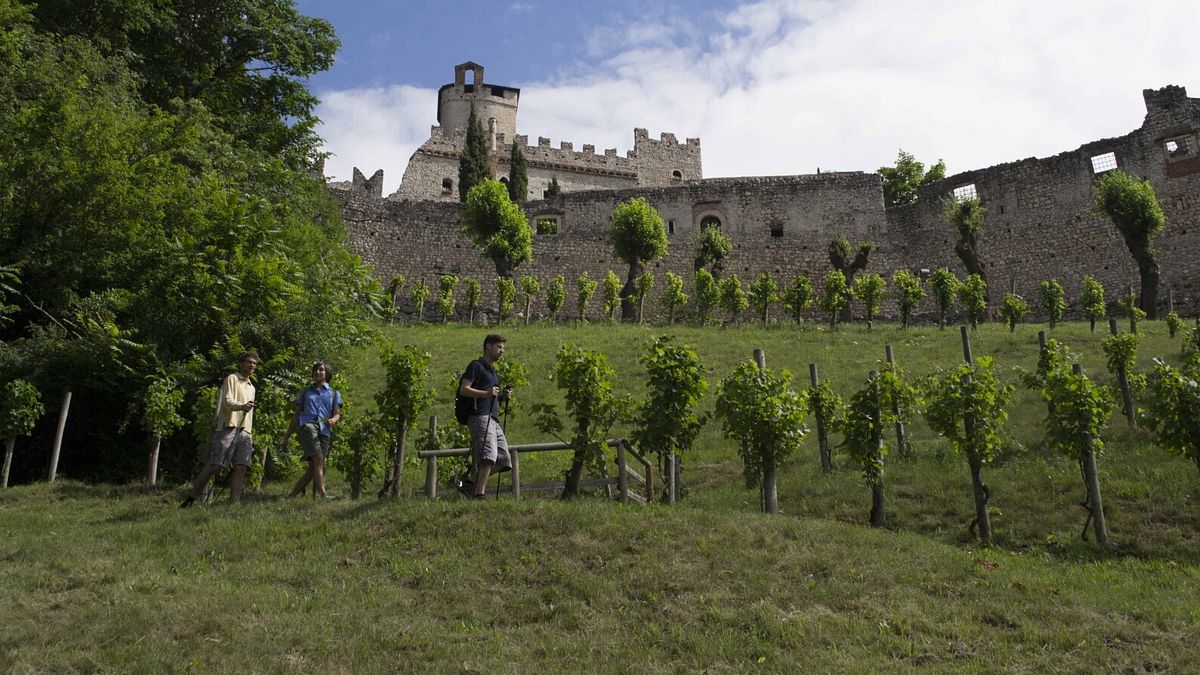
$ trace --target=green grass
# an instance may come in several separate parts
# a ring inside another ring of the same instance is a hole
[[[686,498],[675,507],[622,505],[592,496],[569,504],[543,498],[472,503],[458,498],[319,503],[278,498],[288,487],[277,483],[246,503],[177,510],[178,491],[65,483],[28,485],[0,493],[1,670],[19,672],[307,671],[312,672],[587,672],[1010,671],[1191,671],[1200,668],[1200,607],[1199,478],[1193,464],[1170,456],[1114,417],[1099,469],[1114,549],[1104,552],[1081,540],[1083,486],[1075,462],[1047,455],[1040,443],[1040,400],[1022,391],[1012,407],[1011,442],[1001,463],[987,469],[997,546],[981,550],[965,530],[973,510],[967,466],[917,418],[912,426],[917,458],[887,463],[888,529],[866,529],[870,492],[840,453],[838,472],[821,475],[813,436],[802,453],[780,471],[781,518],[757,514],[758,493],[744,489],[735,451],[710,424],[685,464]],[[765,349],[769,367],[790,369],[804,386],[809,361],[844,395],[857,387],[890,342],[910,377],[961,362],[957,330],[846,327],[837,332],[781,327],[669,330],[698,350],[714,384],[757,346]],[[526,364],[535,382],[517,395],[526,403],[562,400],[546,377],[558,346],[568,341],[609,354],[623,392],[640,394],[643,380],[636,357],[659,327],[506,326],[510,356]],[[441,417],[450,419],[450,377],[480,352],[484,328],[389,327],[389,338],[433,353]],[[1000,327],[982,327],[973,337],[975,355],[994,354],[1004,379],[1016,381],[1013,366],[1034,367],[1037,328],[1021,325],[1014,337]],[[366,350],[350,355],[348,398],[366,402],[382,378],[376,355]],[[1108,382],[1097,335],[1073,323],[1054,332],[1082,356],[1087,372]],[[1179,347],[1157,323],[1146,323],[1139,365],[1159,355],[1175,360]],[[567,454],[545,453],[522,459],[527,480],[553,476],[567,467]],[[515,416],[507,427],[513,443],[543,441],[526,416]],[[406,472],[406,487],[416,491],[424,474],[416,463]],[[345,494],[344,480],[334,476],[332,489]]]

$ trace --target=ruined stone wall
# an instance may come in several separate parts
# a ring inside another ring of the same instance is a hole
[[[662,133],[659,140],[651,139],[646,129],[634,129],[635,145],[631,155],[637,168],[639,186],[668,186],[678,184],[682,181],[703,179],[699,138],[687,138],[684,144],[680,144],[673,133]]]

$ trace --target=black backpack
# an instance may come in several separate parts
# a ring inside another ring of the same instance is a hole
[[[461,384],[457,382],[455,392],[455,403],[454,412],[456,421],[462,425],[466,425],[470,416],[474,409],[474,400],[470,398],[462,396],[459,392]]]

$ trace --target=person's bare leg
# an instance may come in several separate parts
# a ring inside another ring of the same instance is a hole
[[[212,464],[207,464],[196,479],[193,486],[190,496],[193,500],[199,500],[211,478],[222,468],[218,465]]]
[[[241,499],[246,475],[248,467],[245,465],[237,464],[234,469],[230,485],[230,500],[238,503]]]
[[[313,476],[313,464],[310,457],[309,466],[299,478],[293,489],[289,494],[289,497],[293,497],[300,496],[305,490]]]
[[[322,497],[326,497],[325,476],[325,458],[319,454],[313,457],[311,467],[313,474],[314,483],[317,496]]]
[[[475,491],[474,493],[477,498],[486,494],[487,484],[494,462],[490,460],[483,460],[480,463],[475,479]]]

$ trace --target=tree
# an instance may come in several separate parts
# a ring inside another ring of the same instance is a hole
[[[1136,334],[1138,331],[1138,325],[1139,321],[1146,318],[1147,314],[1138,306],[1136,297],[1131,288],[1129,293],[1117,300],[1116,304],[1125,314],[1129,320],[1130,332]]]
[[[464,300],[467,304],[468,310],[468,324],[473,326],[475,313],[479,305],[481,297],[481,286],[478,280],[473,277],[466,277],[464,280]]]
[[[526,326],[530,323],[532,311],[532,299],[539,293],[541,286],[537,278],[526,275],[520,279],[520,287],[525,299],[525,306],[524,313]]]
[[[160,377],[154,379],[146,389],[143,400],[142,425],[151,436],[151,448],[146,477],[148,485],[157,485],[158,463],[162,439],[184,425],[186,421],[177,411],[183,402],[185,393],[174,379],[169,377]]]
[[[1056,280],[1041,281],[1039,292],[1039,303],[1041,310],[1047,314],[1050,328],[1053,329],[1062,318],[1067,306],[1064,289]]]
[[[639,275],[635,283],[635,290],[637,310],[637,322],[640,324],[643,320],[643,311],[645,299],[652,289],[655,281],[654,275],[650,272],[646,271]]]
[[[886,512],[884,488],[884,459],[887,454],[887,447],[883,437],[883,426],[894,421],[886,418],[891,408],[884,402],[877,372],[872,371],[865,387],[851,396],[838,426],[843,435],[842,447],[846,448],[849,456],[860,464],[864,480],[872,490],[872,506],[868,523],[873,527],[883,527],[886,521]]]
[[[433,393],[428,389],[430,354],[407,345],[398,349],[386,343],[379,356],[384,368],[384,387],[374,396],[380,414],[389,422],[394,430],[394,443],[391,454],[390,496],[394,498],[400,494],[407,435],[433,399]]]
[[[844,302],[841,307],[840,321],[847,322],[852,320],[850,301],[855,275],[867,267],[870,254],[874,248],[874,243],[866,242],[860,245],[855,253],[850,243],[844,236],[831,241],[828,249],[830,262],[834,268],[842,273],[845,279]]]
[[[954,273],[943,267],[933,272],[930,278],[930,286],[938,306],[939,316],[938,320],[939,328],[944,328],[947,314],[952,309],[959,294],[960,283]]]
[[[617,206],[611,217],[610,239],[615,257],[629,265],[629,272],[621,294],[623,320],[630,320],[634,318],[635,311],[633,298],[636,294],[636,279],[643,273],[643,265],[665,256],[669,250],[665,223],[658,213],[644,198],[636,197]]]
[[[597,287],[597,282],[589,278],[587,272],[583,272],[576,280],[577,292],[577,305],[578,319],[581,321],[586,321],[586,309],[589,302]]]
[[[1159,268],[1152,241],[1163,228],[1165,217],[1154,191],[1148,180],[1141,180],[1117,169],[1102,174],[1093,182],[1093,193],[1098,211],[1112,222],[1124,238],[1127,247],[1137,264],[1141,281],[1141,295],[1138,302],[1139,307],[1151,320],[1157,318],[1157,304],[1159,277]]]
[[[714,279],[719,279],[723,271],[723,261],[732,253],[732,242],[722,231],[719,227],[703,227],[697,240],[694,261],[694,272],[707,267]]]
[[[987,316],[987,283],[982,277],[976,274],[969,274],[958,287],[958,297],[963,306],[966,313],[968,322],[973,331],[981,319],[986,320]]]
[[[848,301],[846,278],[840,270],[835,269],[829,272],[824,279],[824,293],[819,302],[821,309],[830,315],[830,328],[835,327],[839,316],[843,308]]]
[[[1085,316],[1089,319],[1091,332],[1095,332],[1095,324],[1098,319],[1104,319],[1106,312],[1106,304],[1103,286],[1090,276],[1084,276],[1082,284],[1082,290],[1080,298],[1080,303]]]
[[[514,203],[522,204],[528,199],[528,164],[521,146],[514,140],[511,147],[511,157],[509,179],[507,186],[510,198]]]
[[[565,302],[566,292],[565,279],[563,275],[557,275],[551,282],[547,290],[546,302],[548,315],[551,321],[555,321]]]
[[[851,293],[864,304],[869,331],[871,329],[874,315],[878,312],[886,283],[882,276],[877,274],[867,274],[855,280]]]
[[[473,245],[494,262],[497,276],[511,278],[516,268],[522,263],[532,258],[532,234],[523,210],[510,200],[506,188],[498,181],[483,179],[467,193],[466,204],[461,216],[463,232],[472,239]]]
[[[787,289],[781,297],[781,301],[796,323],[800,322],[802,312],[812,304],[814,294],[812,284],[806,275],[800,274],[793,278]]]
[[[1153,371],[1149,379],[1148,399],[1143,419],[1144,426],[1152,432],[1158,445],[1183,458],[1192,460],[1200,470],[1200,386],[1196,386],[1200,378],[1200,359],[1194,356],[1179,370],[1156,358]]]
[[[697,312],[697,320],[700,325],[704,325],[707,321],[713,307],[717,305],[720,295],[718,285],[712,274],[706,269],[701,268],[695,271],[694,278],[694,294],[696,298]]]
[[[390,299],[390,311],[388,318],[390,323],[394,320],[399,308],[401,294],[406,281],[405,276],[396,274],[389,283],[386,289],[386,294]]]
[[[944,219],[955,228],[959,238],[955,246],[955,252],[963,263],[969,275],[974,274],[987,281],[983,262],[979,254],[978,238],[982,231],[983,220],[986,210],[977,196],[961,200],[947,199],[943,213]]]
[[[688,302],[688,296],[683,293],[683,278],[671,272],[665,272],[664,292],[661,300],[663,307],[667,310],[668,325],[673,325],[675,317],[676,308]]]
[[[1023,318],[1029,314],[1030,310],[1029,306],[1019,295],[1008,293],[1003,300],[998,313],[1010,329],[1010,333],[1015,332],[1015,327]]]
[[[916,307],[926,294],[919,277],[904,269],[899,269],[894,272],[892,279],[892,285],[897,302],[898,309],[900,314],[902,328],[907,328],[912,314]]]
[[[685,454],[690,451],[705,421],[696,415],[696,409],[707,388],[699,358],[691,346],[675,344],[670,336],[662,336],[654,339],[638,360],[647,370],[646,394],[636,414],[633,438],[639,448],[658,457],[661,475],[667,475],[667,461],[670,456]]]
[[[482,123],[477,114],[474,104],[472,102],[469,113],[464,144],[459,157],[458,184],[460,201],[469,203],[471,189],[479,184],[492,179],[487,137]]]
[[[415,315],[414,320],[418,323],[424,322],[424,317],[423,312],[427,298],[430,294],[430,289],[424,279],[420,279],[412,289],[410,298]]]
[[[454,316],[456,307],[455,290],[459,281],[459,277],[455,275],[443,274],[438,278],[438,294],[437,307],[443,323],[447,322],[450,317]]]
[[[561,193],[561,189],[556,176],[552,176],[547,188],[544,193],[544,198],[548,200],[557,199]]]
[[[719,294],[718,305],[729,313],[728,324],[736,324],[739,314],[749,306],[747,298],[739,278],[735,274],[722,279],[719,283]]]
[[[605,317],[612,319],[616,308],[620,303],[620,294],[622,286],[620,279],[612,270],[608,270],[601,284],[602,294],[602,311]]]
[[[765,272],[759,274],[749,288],[748,299],[760,316],[762,323],[766,325],[769,306],[779,299],[777,283]]]
[[[37,422],[45,412],[38,389],[25,380],[17,379],[6,383],[0,393],[0,437],[4,437],[5,453],[0,481],[0,489],[7,489],[16,437],[30,435]]]
[[[944,162],[940,160],[926,171],[924,164],[915,160],[914,156],[900,149],[894,167],[881,167],[877,170],[881,178],[885,207],[901,206],[913,203],[918,199],[918,187],[945,179],[946,169]]]
[[[510,316],[516,295],[516,287],[513,279],[506,277],[498,277],[496,281],[497,309],[499,318],[499,322],[503,323]]]

